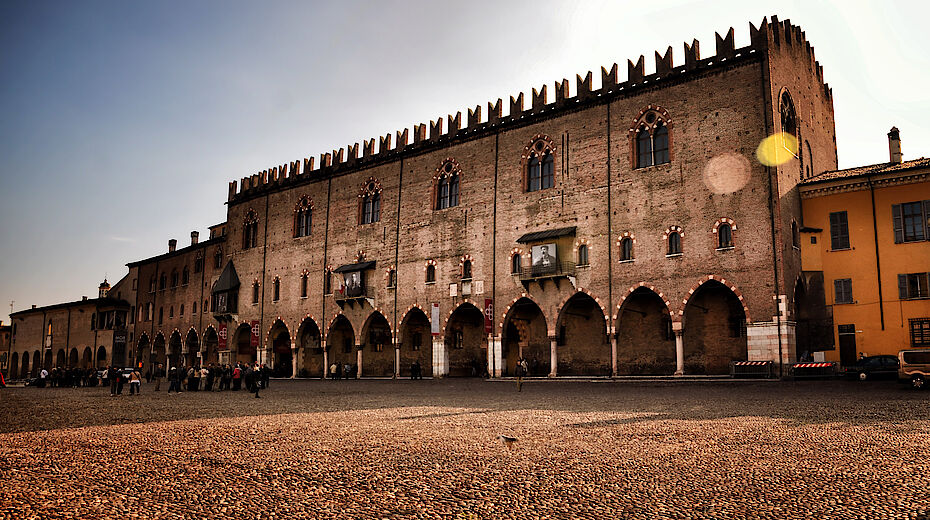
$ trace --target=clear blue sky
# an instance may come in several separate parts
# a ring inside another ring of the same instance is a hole
[[[4,1],[0,5],[0,312],[4,322],[12,299],[16,310],[93,296],[104,275],[114,282],[126,273],[125,263],[165,252],[169,237],[187,245],[190,231],[224,221],[227,182],[272,166],[325,152],[493,100],[566,78],[591,70],[618,62],[624,80],[626,59],[645,54],[649,73],[654,50],[673,46],[676,64],[682,62],[682,42],[700,39],[706,56],[714,51],[714,32],[735,28],[737,46],[749,44],[749,24],[773,13],[804,28],[834,93],[840,167],[887,161],[886,131],[894,124],[901,129],[905,160],[930,155],[930,39],[925,23],[930,11],[925,2],[787,1],[585,1],[578,6],[564,1],[503,2],[369,1],[310,2],[172,1]]]

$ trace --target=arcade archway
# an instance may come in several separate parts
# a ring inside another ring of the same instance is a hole
[[[272,372],[275,377],[293,377],[294,361],[291,346],[291,335],[285,323],[280,320],[276,320],[272,326],[269,335],[272,343],[273,361]]]
[[[401,377],[411,377],[411,368],[414,362],[419,363],[421,375],[427,377],[432,376],[432,349],[431,326],[426,314],[420,309],[415,307],[406,314],[400,328],[400,360],[399,373]]]
[[[185,341],[185,345],[187,352],[187,366],[200,366],[200,344],[197,332],[193,328],[188,331]]]
[[[298,377],[311,377],[318,378],[323,376],[324,372],[324,359],[321,341],[321,335],[319,327],[312,318],[306,317],[298,329],[298,345],[299,349],[298,372]]]
[[[471,303],[463,303],[456,308],[450,316],[446,323],[444,340],[449,363],[449,377],[458,377],[482,376],[486,371],[487,360],[486,341],[487,335],[484,328],[484,313]]]
[[[583,292],[577,292],[563,306],[558,317],[556,330],[557,342],[557,375],[568,375],[610,376],[611,371],[611,349],[607,333],[607,326],[603,310],[591,296]]]
[[[212,326],[208,327],[204,333],[203,348],[203,362],[208,365],[215,365],[219,363],[218,345],[219,339],[216,331]]]
[[[665,302],[656,292],[646,287],[639,287],[629,294],[623,302],[617,316],[617,373],[623,375],[672,375],[676,369],[676,355],[675,340],[669,310]]]
[[[331,325],[328,333],[326,337],[326,344],[328,363],[341,365],[350,364],[355,364],[357,361],[355,350],[355,336],[354,329],[349,321],[345,316],[340,314],[335,319]]]
[[[550,370],[550,347],[546,319],[540,308],[533,300],[524,297],[515,302],[508,312],[504,322],[502,341],[502,351],[504,375],[513,375],[516,363],[521,356],[527,361],[530,376],[546,376]]]
[[[182,357],[182,341],[180,333],[176,330],[171,335],[168,342],[168,363],[169,367],[175,367],[180,368],[184,361]]]
[[[257,359],[257,351],[251,340],[252,334],[251,326],[247,323],[242,323],[236,330],[234,337],[233,345],[235,349],[235,353],[232,357],[234,363],[237,362],[248,364],[253,364]]]
[[[685,373],[698,374],[728,374],[730,361],[747,360],[746,316],[741,301],[728,287],[715,280],[708,280],[699,287],[690,298],[684,308],[683,334],[684,348]]]
[[[364,376],[389,377],[394,374],[395,357],[390,326],[386,318],[379,312],[375,311],[371,313],[362,328],[362,358],[363,368],[361,372]]]

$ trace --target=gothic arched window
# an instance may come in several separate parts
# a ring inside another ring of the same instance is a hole
[[[294,225],[294,238],[301,237],[310,235],[312,220],[312,203],[308,197],[303,197],[297,204],[295,208]]]
[[[651,105],[643,109],[631,128],[630,133],[632,146],[633,168],[641,168],[669,163],[671,159],[671,133],[672,126],[670,116],[665,109]]]
[[[523,156],[524,168],[524,191],[530,192],[548,189],[554,187],[554,161],[555,147],[550,138],[544,135],[537,135],[529,145],[525,147]]]
[[[370,224],[380,221],[381,195],[382,189],[380,183],[372,178],[363,185],[359,195],[359,224]]]
[[[243,249],[247,249],[256,247],[257,243],[258,218],[256,213],[252,210],[249,210],[243,222]]]
[[[459,203],[460,179],[461,171],[456,161],[450,158],[445,161],[437,170],[437,172],[434,176],[435,192],[435,196],[433,204],[434,209],[439,210],[457,206]]]

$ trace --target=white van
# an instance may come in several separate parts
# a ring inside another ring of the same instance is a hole
[[[898,353],[899,365],[898,376],[899,382],[908,382],[913,389],[924,389],[930,381],[930,349],[912,349],[910,350],[903,350]]]

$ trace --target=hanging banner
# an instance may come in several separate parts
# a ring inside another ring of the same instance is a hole
[[[218,337],[218,350],[227,350],[227,337],[228,333],[227,328],[227,322],[219,322],[219,329],[217,333]]]
[[[250,345],[253,347],[259,347],[260,326],[260,322],[257,320],[252,320],[251,323],[251,338]]]
[[[485,299],[484,314],[485,333],[490,335],[493,331],[493,318],[494,314],[493,307],[493,299]]]
[[[439,303],[433,303],[431,310],[431,331],[433,336],[438,336],[440,333],[440,318]]]

